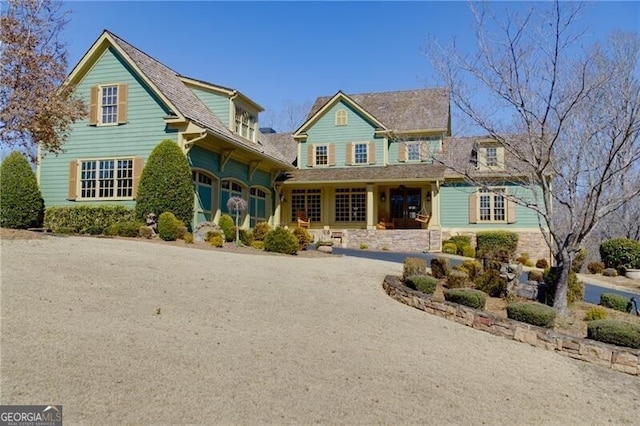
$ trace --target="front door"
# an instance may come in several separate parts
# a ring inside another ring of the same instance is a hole
[[[421,192],[420,188],[409,188],[403,186],[390,190],[391,216],[396,229],[414,229],[421,228],[421,223],[416,220],[417,215],[421,210]]]

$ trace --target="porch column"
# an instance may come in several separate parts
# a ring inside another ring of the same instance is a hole
[[[366,229],[375,229],[374,213],[374,199],[375,201],[374,192],[374,184],[367,184],[366,187]]]
[[[281,222],[281,204],[280,197],[277,192],[274,194],[275,200],[275,205],[273,215],[273,221],[272,225],[274,228],[279,226]]]
[[[439,183],[437,182],[431,185],[432,198],[431,207],[432,211],[431,212],[432,216],[431,217],[429,228],[439,229],[441,224],[440,223],[440,204]]]

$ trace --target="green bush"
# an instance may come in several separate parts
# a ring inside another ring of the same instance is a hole
[[[640,324],[635,324],[617,320],[600,320],[592,321],[587,324],[587,338],[606,343],[638,349],[640,349]]]
[[[24,155],[15,151],[7,156],[0,166],[0,227],[19,229],[36,228],[41,227],[44,215],[44,202],[38,185],[36,176]]]
[[[583,248],[581,248],[576,254],[574,260],[573,260],[571,268],[574,273],[580,273],[580,272],[588,254],[587,250]]]
[[[506,279],[501,277],[498,269],[486,269],[479,277],[474,280],[475,288],[487,294],[492,297],[503,297],[506,293],[507,283]]]
[[[163,212],[158,218],[158,234],[161,239],[167,241],[175,241],[178,237],[179,232],[179,228],[183,225],[176,217],[173,213],[169,212]]]
[[[263,241],[267,233],[271,231],[271,226],[266,222],[258,222],[260,223],[256,223],[255,227],[253,229],[253,240],[256,241]]]
[[[588,309],[585,314],[584,321],[590,321],[607,319],[608,314],[606,310],[602,307],[598,306]]]
[[[208,241],[211,246],[220,248],[223,247],[225,241],[221,233],[210,237]]]
[[[108,235],[114,236],[129,237],[138,237],[139,233],[140,227],[143,226],[141,222],[135,221],[120,221],[122,222],[117,222],[109,226],[108,230],[106,231]]]
[[[152,151],[143,170],[137,192],[135,214],[138,219],[145,220],[148,213],[160,214],[166,212],[171,212],[180,221],[184,224],[190,223],[193,217],[194,195],[191,170],[187,159],[178,144],[171,140],[163,140]]]
[[[450,266],[448,258],[435,258],[431,260],[431,264],[430,262],[432,274],[434,277],[439,279],[446,278],[450,271]]]
[[[253,234],[250,230],[244,229],[239,229],[239,234],[240,242],[245,246],[251,246],[251,245],[253,241]]]
[[[281,253],[293,255],[297,254],[299,247],[298,239],[290,232],[286,229],[282,228],[276,228],[268,233],[265,237],[264,242],[264,247],[265,251]]]
[[[453,243],[447,243],[443,244],[442,252],[446,254],[456,254],[457,248],[455,244]]]
[[[461,266],[465,269],[469,276],[469,279],[473,281],[481,275],[483,271],[482,265],[479,261],[475,260],[464,260]]]
[[[97,225],[92,225],[87,228],[86,233],[87,233],[94,236],[103,234],[104,230],[105,229],[101,226]]]
[[[570,304],[582,301],[584,297],[584,284],[578,280],[576,273],[570,270],[567,292],[567,303]],[[551,306],[554,304],[558,275],[559,277],[559,272],[556,267],[547,268],[543,273],[543,278],[544,282],[547,286],[546,295],[546,303]]]
[[[543,273],[543,272],[535,270],[530,270],[528,273],[528,281],[544,282]]]
[[[235,233],[235,224],[233,219],[230,215],[226,214],[222,214],[219,220],[218,225],[220,229],[224,235],[225,241],[230,242],[234,241],[236,236]]]
[[[462,288],[469,287],[470,283],[469,276],[464,268],[457,269],[453,268],[449,273],[447,277],[447,287],[451,289],[458,288]]]
[[[616,269],[612,268],[607,268],[603,270],[602,275],[605,276],[610,277],[614,277],[618,276],[618,273]]]
[[[640,242],[624,238],[617,238],[604,241],[599,248],[601,260],[602,260],[606,268],[616,268],[619,272],[621,268],[640,268]]]
[[[600,305],[609,308],[623,312],[627,312],[627,308],[630,302],[630,299],[624,296],[618,294],[610,293],[602,293],[600,296]]]
[[[587,270],[592,274],[602,274],[605,268],[603,263],[601,262],[590,262],[587,266]]]
[[[413,275],[406,278],[405,282],[408,286],[424,293],[432,295],[435,291],[439,280],[431,276],[427,275]]]
[[[556,314],[555,309],[540,303],[518,302],[507,304],[507,316],[512,319],[534,325],[548,328],[552,328]]]
[[[177,229],[177,239],[179,239],[183,240],[185,235],[188,233],[188,228],[181,222]]]
[[[221,231],[212,230],[208,230],[204,238],[205,243],[206,242],[208,242],[213,238],[218,236],[222,236],[222,235]]]
[[[465,288],[458,288],[454,289],[445,289],[444,294],[445,300],[477,309],[484,309],[486,302],[486,294],[480,290]]]
[[[413,276],[421,276],[426,275],[426,260],[422,258],[414,257],[405,257],[403,264],[403,279],[406,281],[408,277]]]
[[[471,258],[475,258],[476,256],[476,249],[473,247],[469,245],[467,245],[462,247],[462,256]]]
[[[258,250],[264,250],[264,241],[259,240],[255,240],[251,243],[251,247]]]
[[[535,264],[536,267],[541,269],[545,269],[549,267],[549,264],[547,260],[545,259],[538,259]]]
[[[143,225],[141,227],[140,225],[138,232],[138,236],[142,237],[143,238],[150,239],[153,237],[153,233],[152,229],[149,226]]]
[[[306,250],[308,245],[312,242],[312,237],[308,230],[301,227],[297,227],[292,230],[293,235],[297,238],[299,246],[299,250]]]
[[[477,243],[477,258],[486,258],[498,260],[502,262],[507,262],[514,257],[517,248],[518,240],[518,234],[510,231],[482,231],[477,233],[476,237]]]
[[[121,205],[104,205],[102,206],[72,206],[50,207],[45,210],[44,226],[51,229],[55,232],[60,232],[59,228],[67,228],[72,230],[72,233],[87,233],[90,227],[99,227],[105,230],[113,224],[120,222],[130,222],[134,221],[134,214],[133,210]]]
[[[463,255],[463,250],[465,246],[471,246],[471,237],[464,235],[455,235],[444,241],[443,242],[444,245],[450,244],[454,244],[456,247],[456,251],[453,253],[448,254],[454,254]],[[442,252],[449,253],[444,251],[444,247]]]
[[[194,237],[192,233],[187,232],[187,233],[184,234],[183,239],[185,243],[189,244],[193,244],[194,242]]]

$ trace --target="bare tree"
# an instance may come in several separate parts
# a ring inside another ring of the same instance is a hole
[[[67,13],[63,12],[61,3],[54,0],[8,0],[1,5],[0,26],[0,136],[1,147],[23,150],[34,162],[37,154],[35,149],[37,145],[51,152],[59,152],[68,134],[71,124],[86,115],[86,109],[82,101],[73,97],[73,86],[63,84],[67,70],[67,55],[65,46],[59,38],[67,20]]]
[[[261,123],[266,126],[271,127],[281,132],[287,133],[295,131],[305,120],[312,106],[311,102],[296,103],[292,100],[288,99],[281,102],[281,108],[277,110],[271,109],[264,113],[261,119]]]
[[[485,5],[471,3],[477,44],[476,53],[466,54],[454,43],[446,48],[434,42],[429,51],[432,63],[450,90],[453,104],[471,121],[490,137],[504,145],[507,179],[530,189],[526,197],[511,196],[515,201],[537,212],[541,229],[559,270],[554,308],[561,314],[566,313],[568,280],[572,261],[584,240],[603,219],[620,211],[640,193],[640,84],[638,74],[640,43],[639,34],[614,34],[604,43],[585,48],[580,45],[584,34],[576,25],[583,6],[574,2],[536,3],[523,14],[508,13],[507,18],[500,18]],[[458,171],[472,184],[486,187],[490,184],[480,176],[457,166]],[[456,168],[445,156],[442,161],[449,167]]]

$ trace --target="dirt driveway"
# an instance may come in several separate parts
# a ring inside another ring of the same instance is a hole
[[[401,272],[401,264],[342,257],[254,256],[130,241],[73,237],[47,237],[39,240],[1,240],[1,395],[0,404],[62,404],[66,424],[160,424],[264,423],[435,424],[572,424],[637,423],[640,407],[640,380],[436,318],[393,301],[381,289],[383,275]]]

